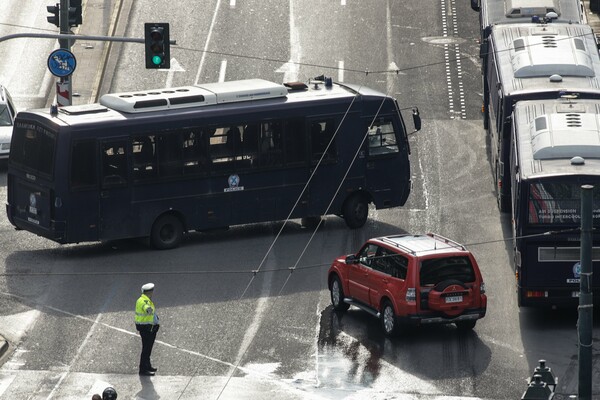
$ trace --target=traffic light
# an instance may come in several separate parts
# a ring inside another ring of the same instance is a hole
[[[47,20],[48,22],[53,24],[58,27],[60,26],[59,20],[59,16],[60,10],[59,5],[58,3],[53,6],[47,6],[47,11],[54,15],[48,16],[47,15]]]
[[[75,27],[82,24],[82,0],[70,0],[69,5],[69,27]]]
[[[170,69],[170,50],[169,27],[169,23],[145,23],[145,60],[147,69]]]

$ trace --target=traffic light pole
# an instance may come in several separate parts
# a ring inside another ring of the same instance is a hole
[[[0,37],[0,42],[2,42],[13,39],[22,38],[38,38],[53,39],[77,40],[98,41],[117,42],[138,43],[145,44],[145,38],[133,38],[121,37],[105,36],[85,35],[63,34],[28,33],[18,33]],[[170,40],[170,45],[176,45],[176,40]]]
[[[72,104],[72,80],[70,75],[68,76],[58,78],[56,85],[56,98],[58,106],[67,106]],[[70,32],[69,15],[70,0],[60,0],[60,6],[59,10],[60,16],[59,20],[60,26],[60,33],[67,36]],[[60,48],[70,51],[71,45],[71,39],[59,39]]]

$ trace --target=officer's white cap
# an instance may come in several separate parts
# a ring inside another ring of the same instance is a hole
[[[146,292],[151,291],[154,289],[154,284],[152,283],[146,283],[148,284],[144,284],[141,288],[142,292]]]

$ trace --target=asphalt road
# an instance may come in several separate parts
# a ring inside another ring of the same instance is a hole
[[[232,227],[229,231],[190,234],[179,249],[161,252],[149,250],[142,243],[130,241],[62,246],[12,229],[3,213],[0,217],[0,330],[12,345],[0,371],[0,399],[82,399],[113,384],[122,398],[165,399],[321,398],[428,399],[458,398],[519,399],[539,358],[545,358],[559,378],[558,399],[577,392],[577,351],[576,310],[556,312],[517,309],[511,260],[509,216],[498,213],[480,113],[481,99],[477,16],[466,1],[372,2],[274,1],[222,1],[166,2],[139,0],[123,1],[120,28],[125,36],[142,37],[143,22],[160,20],[171,23],[171,36],[177,40],[172,71],[145,71],[141,45],[117,45],[113,47],[104,83],[107,91],[123,91],[257,77],[278,81],[302,80],[324,73],[340,81],[358,83],[396,95],[402,107],[419,106],[423,120],[423,131],[411,136],[413,191],[406,207],[371,212],[366,227],[351,232],[338,217],[328,217],[311,240],[312,231],[293,220],[278,235],[282,222]],[[466,244],[474,252],[486,280],[489,313],[470,334],[459,334],[454,327],[426,327],[394,340],[383,338],[377,321],[362,311],[352,310],[342,316],[332,312],[325,280],[326,270],[335,256],[353,252],[369,237],[403,232],[436,232]],[[155,378],[141,378],[136,374],[140,343],[133,326],[133,307],[141,285],[152,280],[156,285],[155,298],[162,324],[152,359],[160,370]],[[600,361],[594,356],[594,393],[600,395]],[[6,197],[6,170],[0,167],[0,198]],[[376,73],[391,68],[399,73]],[[404,114],[410,127],[409,110]]]

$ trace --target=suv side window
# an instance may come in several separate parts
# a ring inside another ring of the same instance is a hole
[[[401,255],[385,248],[379,247],[377,250],[375,259],[373,261],[373,268],[396,278],[405,280],[407,272],[408,259]]]
[[[359,260],[362,265],[371,268],[373,268],[373,260],[375,257],[379,246],[372,244],[369,243],[360,251],[359,256]]]

